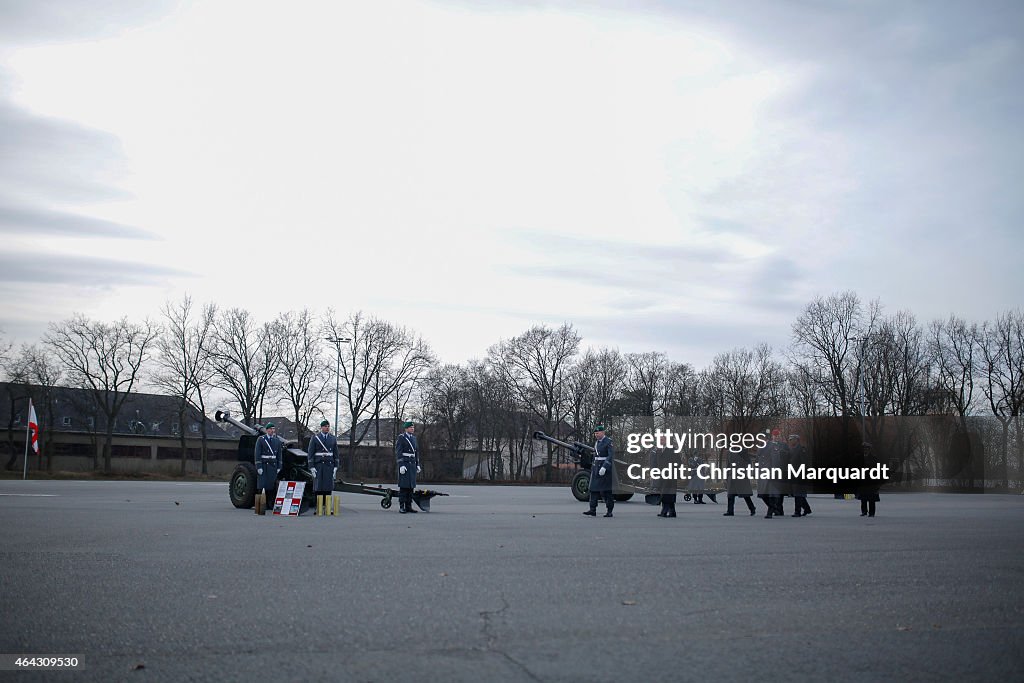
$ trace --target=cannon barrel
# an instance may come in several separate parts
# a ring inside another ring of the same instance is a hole
[[[228,411],[217,410],[215,413],[215,420],[218,422],[226,422],[240,429],[246,433],[255,436],[257,436],[265,432],[262,428],[253,428],[232,417]]]
[[[584,453],[593,455],[597,453],[592,446],[576,441],[570,442],[566,442],[550,436],[541,431],[535,431],[532,437],[536,440],[546,441],[558,446],[566,449],[575,454],[580,455]]]

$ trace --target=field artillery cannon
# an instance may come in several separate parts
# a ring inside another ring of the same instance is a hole
[[[569,456],[573,463],[582,469],[574,475],[571,484],[571,492],[578,501],[588,502],[590,493],[589,487],[591,470],[596,452],[594,447],[578,441],[563,441],[548,435],[541,431],[535,431],[532,436],[535,440],[544,441],[564,450]],[[614,493],[615,501],[625,501],[631,499],[634,493]],[[615,460],[615,464],[628,464],[620,460]]]
[[[229,497],[234,507],[248,509],[254,507],[257,475],[254,459],[256,440],[266,433],[263,427],[251,427],[234,418],[226,411],[217,410],[215,414],[216,421],[231,424],[243,432],[239,439],[237,458],[238,462],[232,473],[229,483]],[[299,513],[315,505],[314,474],[308,463],[308,455],[297,442],[285,442],[282,454],[281,480],[305,482],[303,497]],[[334,482],[333,491],[381,496],[380,506],[388,510],[392,504],[392,499],[398,496],[399,490],[377,485],[372,485],[349,483],[339,479]],[[430,499],[448,494],[426,489],[416,489],[412,494],[413,502],[424,512],[430,512]]]

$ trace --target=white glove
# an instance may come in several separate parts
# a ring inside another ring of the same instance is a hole
[[[312,471],[313,479],[315,482],[318,477],[318,474],[316,468],[312,468],[311,471]]]
[[[417,466],[417,474],[423,473],[422,472],[422,468],[419,466]]]
[[[598,474],[600,475],[598,476],[604,476],[606,473],[606,468],[602,466],[599,470]]]
[[[258,474],[262,475],[263,473],[263,468],[258,468],[257,470]]]
[[[399,471],[401,475],[405,475],[407,473],[407,469],[404,465],[400,467]]]
[[[333,479],[336,480],[337,478],[337,473],[338,469],[336,466],[333,470]]]

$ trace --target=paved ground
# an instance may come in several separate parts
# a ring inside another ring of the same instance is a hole
[[[380,509],[374,497],[346,495],[341,518],[264,518],[229,506],[226,483],[0,482],[0,653],[81,654],[86,670],[32,675],[51,680],[596,681],[677,680],[1024,680],[1024,496],[884,495],[876,519],[860,518],[856,502],[812,497],[810,519],[723,518],[724,505],[684,505],[677,520],[655,518],[656,509],[637,501],[617,505],[614,519],[587,518],[565,488],[437,486],[453,495],[435,500],[432,514],[404,515]],[[0,672],[1,680],[29,676]]]

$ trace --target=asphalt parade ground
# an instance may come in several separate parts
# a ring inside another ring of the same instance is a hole
[[[4,481],[0,483],[3,563],[0,567],[0,653],[10,655],[78,655],[81,670],[27,673],[0,671],[0,680],[195,681],[552,681],[949,680],[1024,681],[1024,495],[882,494],[876,518],[861,518],[858,502],[811,496],[811,517],[764,520],[762,503],[751,518],[740,500],[735,517],[722,517],[726,505],[678,503],[678,519],[656,518],[657,509],[637,499],[617,505],[612,519],[585,517],[567,488],[427,485],[452,495],[434,499],[431,514],[404,515],[380,508],[377,497],[344,494],[340,517],[264,518],[230,506],[226,483]]]

